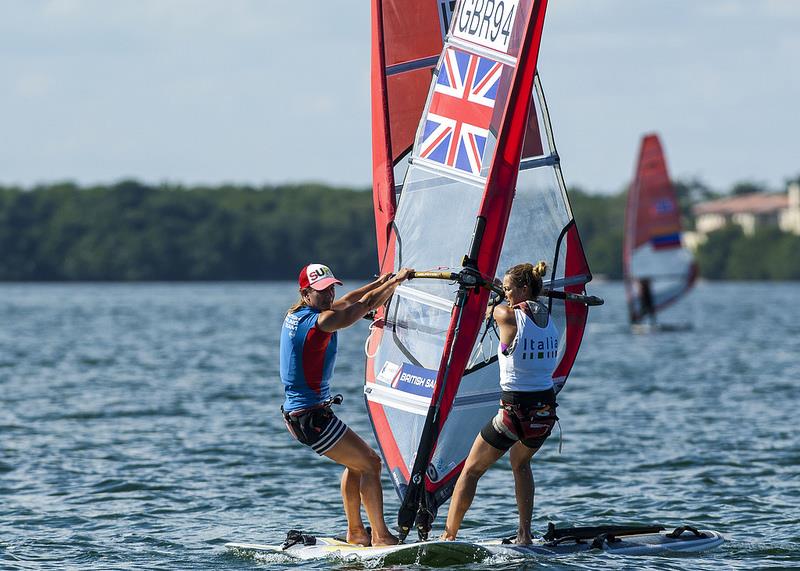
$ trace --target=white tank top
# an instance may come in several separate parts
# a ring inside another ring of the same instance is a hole
[[[553,387],[552,375],[557,363],[559,334],[549,315],[546,327],[539,327],[522,309],[514,307],[518,333],[504,354],[498,347],[498,357],[500,372],[500,386],[503,391],[522,391],[526,392],[547,390]],[[528,301],[531,311],[535,312],[537,303]]]

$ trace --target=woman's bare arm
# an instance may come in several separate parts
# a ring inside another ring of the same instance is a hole
[[[505,304],[495,305],[493,315],[499,329],[500,342],[509,345],[512,343],[517,333],[517,326],[514,308]]]
[[[413,275],[413,271],[405,268],[392,277],[363,294],[358,300],[348,305],[336,307],[335,305],[329,310],[322,312],[319,317],[317,322],[322,331],[331,332],[350,326],[365,316],[368,312],[381,306],[390,298],[399,284]]]
[[[332,308],[337,309],[343,308],[358,301],[367,293],[382,285],[387,281],[393,277],[393,274],[388,273],[381,276],[375,280],[363,286],[344,295],[333,303]]]

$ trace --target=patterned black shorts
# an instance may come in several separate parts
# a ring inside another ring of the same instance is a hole
[[[321,406],[321,407],[287,413],[282,411],[285,423],[289,431],[296,440],[310,447],[319,455],[323,455],[339,442],[348,430],[346,424],[336,417],[330,406]]]
[[[503,392],[501,396],[500,408],[496,416],[480,430],[485,441],[499,450],[508,451],[518,440],[530,449],[538,449],[550,435],[557,420],[555,394],[552,390],[533,392]]]

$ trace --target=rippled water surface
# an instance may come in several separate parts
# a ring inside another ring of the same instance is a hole
[[[273,284],[117,285],[0,284],[0,568],[190,569],[284,569],[290,562],[238,557],[225,553],[225,541],[279,542],[290,527],[327,535],[343,532],[345,525],[339,494],[339,468],[293,442],[277,413],[283,395],[278,375],[278,334],[283,313],[296,294],[292,283]],[[558,455],[558,437],[551,438],[533,462],[537,486],[534,528],[543,531],[547,524],[660,523],[670,526],[686,523],[723,532],[729,540],[720,550],[698,555],[640,558],[587,555],[525,561],[528,568],[587,569],[591,568],[732,569],[800,568],[800,286],[793,284],[704,284],[663,320],[694,325],[686,332],[631,335],[625,321],[623,289],[620,284],[594,284],[591,293],[606,297],[606,306],[591,311],[588,331],[572,376],[559,398],[564,450]],[[507,462],[502,461],[481,480],[476,501],[466,517],[463,537],[476,539],[515,532],[513,482]],[[339,416],[373,443],[361,394],[365,321],[342,333],[334,389],[347,395]],[[399,502],[385,479],[387,521],[393,521]],[[521,561],[498,561],[470,566],[474,569],[517,569]],[[318,562],[291,566],[324,569],[336,563]]]

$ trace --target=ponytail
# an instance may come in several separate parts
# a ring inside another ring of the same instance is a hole
[[[300,298],[288,309],[287,314],[288,315],[296,312],[300,309],[307,306],[307,304],[303,296],[303,289],[300,292]]]

